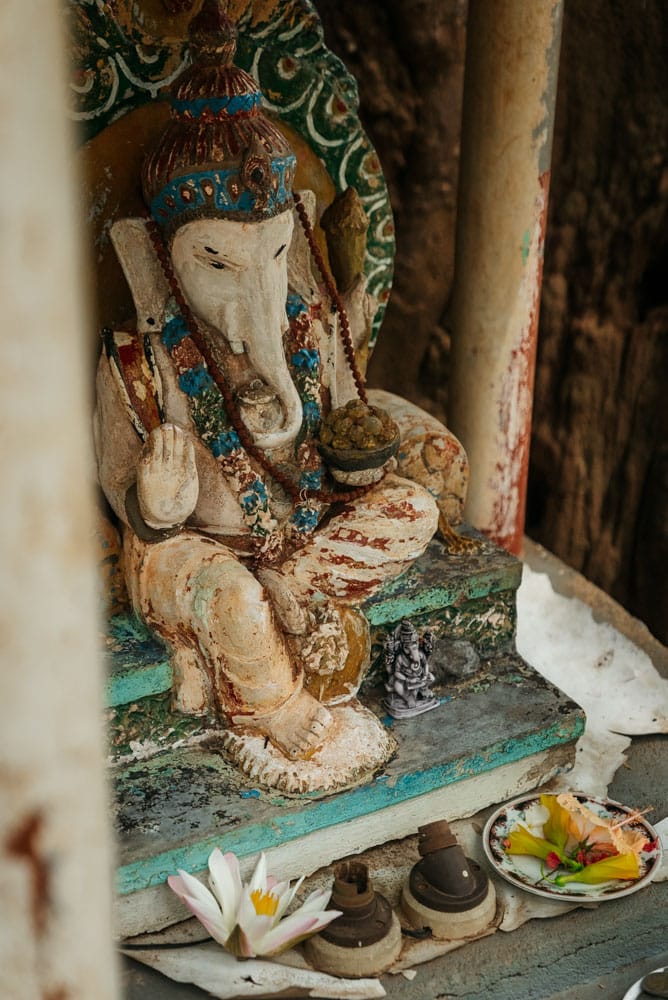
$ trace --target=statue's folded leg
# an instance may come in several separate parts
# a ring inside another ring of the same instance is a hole
[[[358,606],[371,596],[387,581],[397,576],[423,553],[436,530],[438,522],[438,509],[432,496],[422,486],[390,473],[373,489],[359,499],[349,503],[320,529],[309,544],[286,561],[281,568],[281,574],[292,574],[302,592],[320,592],[344,604]]]
[[[462,519],[469,478],[468,460],[464,448],[455,436],[441,422],[416,405],[389,392],[375,389],[369,391],[370,402],[386,410],[400,427],[401,445],[398,457],[398,473],[424,487],[436,498],[441,517],[441,524],[458,525]]]
[[[286,641],[276,622],[271,602],[263,587],[230,549],[212,539],[188,531],[154,544],[144,543],[128,530],[124,547],[128,587],[136,612],[172,646],[175,652],[175,696],[178,707],[190,712],[203,711],[210,706],[236,727],[246,727],[265,734],[284,752],[293,757],[307,755],[321,744],[331,720],[330,713],[302,688],[303,672],[292,663]]]
[[[331,515],[304,548],[298,551],[282,564],[280,573],[309,612],[309,627],[305,636],[293,636],[292,642],[306,671],[306,683],[310,691],[327,704],[334,705],[355,695],[368,668],[370,649],[370,629],[360,606],[387,581],[402,573],[425,549],[437,528],[438,512],[434,499],[419,485],[389,473],[375,488]]]

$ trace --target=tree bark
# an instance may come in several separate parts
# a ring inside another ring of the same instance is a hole
[[[361,95],[360,116],[377,148],[390,191],[395,220],[397,246],[397,266],[390,304],[368,372],[371,383],[443,410],[445,402],[443,372],[449,340],[442,321],[451,290],[454,256],[454,236],[466,11],[466,0],[373,0],[343,8],[334,0],[315,0],[324,24],[327,43],[339,54],[358,81]],[[406,331],[410,330],[410,351],[405,351]],[[401,366],[397,365],[397,347],[401,349]]]
[[[527,520],[527,532],[643,618],[662,641],[668,640],[668,349],[668,25],[662,0],[648,0],[639,6],[616,0],[585,0],[565,8],[537,366]],[[360,81],[361,116],[375,144],[388,179],[396,215],[397,253],[394,289],[369,372],[372,383],[401,392],[442,418],[446,415],[449,360],[446,314],[451,287],[466,4],[457,0],[375,0],[345,7],[333,0],[316,0],[329,42]]]
[[[644,618],[662,640],[668,640],[666,572],[668,500],[666,476],[668,340],[668,77],[665,60],[668,26],[661,0],[648,0],[642,10],[619,1],[590,0],[584,5],[566,5],[566,11],[536,383],[528,533]]]

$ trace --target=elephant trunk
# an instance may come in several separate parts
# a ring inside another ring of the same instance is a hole
[[[288,325],[286,310],[288,282],[285,250],[291,239],[293,224],[291,212],[259,223],[249,224],[219,219],[203,219],[189,223],[176,232],[171,250],[174,270],[193,312],[210,328],[226,339],[233,353],[245,355],[248,362],[248,379],[265,398],[271,418],[263,428],[247,423],[256,445],[263,449],[276,449],[294,441],[302,423],[302,403],[291,376],[283,345],[283,337]],[[242,417],[247,386],[238,386]]]
[[[274,449],[289,443],[296,437],[302,423],[302,403],[292,378],[283,346],[283,336],[287,328],[285,305],[287,290],[283,282],[272,281],[275,275],[260,275],[256,273],[251,286],[237,303],[235,329],[224,328],[230,342],[241,341],[254,375],[275,394],[281,410],[274,427],[265,431],[254,430],[255,444],[264,449]]]

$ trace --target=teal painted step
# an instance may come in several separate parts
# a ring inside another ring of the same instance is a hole
[[[465,526],[461,532],[462,536],[477,540],[478,551],[457,554],[449,552],[438,537],[434,538],[421,558],[399,577],[387,584],[362,607],[372,627],[400,621],[402,617],[422,616],[449,607],[469,607],[496,595],[505,593],[514,595],[521,581],[522,565],[518,559],[471,528]]]
[[[172,671],[167,646],[149,629],[131,613],[114,615],[108,620],[105,641],[105,655],[107,662],[107,675],[106,698],[108,707],[128,705],[142,699],[170,690],[172,683]]]
[[[399,577],[387,585],[362,607],[372,627],[372,639],[376,658],[386,632],[402,618],[410,617],[420,629],[430,628],[439,636],[471,640],[482,655],[514,647],[516,621],[515,592],[521,580],[521,564],[516,558],[467,527],[461,533],[478,539],[481,547],[479,553],[450,554],[438,539],[433,540],[424,555]],[[167,647],[130,613],[111,617],[109,624],[106,653],[109,661],[107,700],[108,707],[126,705],[171,689],[172,676]]]
[[[516,592],[521,581],[522,565],[518,559],[468,526],[461,529],[462,536],[477,540],[478,551],[457,554],[449,552],[438,538],[433,539],[423,556],[398,578],[388,584],[362,607],[371,626],[372,650],[372,675],[382,660],[382,648],[385,635],[404,618],[409,618],[419,631],[431,630],[436,638],[466,640],[472,643],[480,655],[487,656],[515,649],[516,623]]]
[[[443,703],[437,708],[414,719],[395,721],[384,715],[378,689],[364,700],[390,729],[400,745],[398,755],[373,779],[361,787],[331,795],[284,796],[255,789],[215,749],[215,740],[162,753],[148,760],[119,767],[115,776],[116,819],[119,848],[118,893],[127,895],[162,883],[180,867],[193,872],[203,869],[214,845],[246,857],[289,843],[311,834],[478,776],[552,748],[570,746],[584,730],[584,713],[515,654],[500,654],[484,663],[482,673],[455,686],[437,689]]]

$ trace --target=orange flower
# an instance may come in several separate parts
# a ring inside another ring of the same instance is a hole
[[[596,850],[612,854],[641,853],[646,839],[644,832],[623,828],[624,824],[598,815],[581,802],[572,794],[562,793],[557,798],[558,803],[571,817],[570,832],[576,844],[580,845],[585,842]]]

